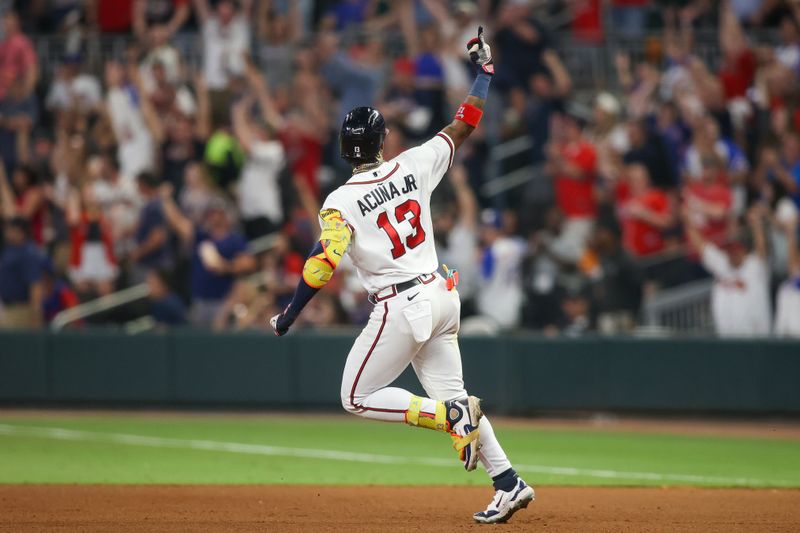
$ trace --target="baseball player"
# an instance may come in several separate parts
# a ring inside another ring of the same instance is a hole
[[[370,107],[356,107],[344,118],[340,140],[340,155],[353,166],[353,177],[327,197],[320,213],[321,237],[307,260],[293,299],[283,312],[270,320],[276,335],[284,335],[316,292],[329,281],[345,253],[349,255],[374,307],[368,323],[351,348],[345,364],[341,389],[342,403],[346,411],[375,420],[400,422],[449,434],[467,472],[475,469],[479,459],[494,482],[495,495],[486,510],[473,514],[476,521],[482,523],[504,522],[534,499],[534,490],[517,475],[496,438],[489,420],[482,415],[479,399],[466,393],[457,338],[460,310],[456,272],[446,271],[445,277],[437,273],[438,263],[434,244],[430,200],[433,191],[452,164],[454,152],[479,124],[494,68],[490,49],[479,27],[478,36],[467,44],[470,59],[479,70],[471,90],[450,124],[423,145],[409,149],[390,161],[383,161],[382,152],[387,129],[382,114]],[[390,385],[410,363],[429,397],[418,396]]]

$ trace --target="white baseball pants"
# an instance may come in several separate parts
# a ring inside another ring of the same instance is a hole
[[[405,422],[405,411],[409,408],[412,393],[403,389],[390,386],[410,363],[427,394],[432,400],[445,401],[468,398],[464,387],[460,352],[457,340],[460,318],[460,301],[457,291],[448,291],[444,280],[437,273],[429,282],[415,286],[401,293],[378,299],[368,323],[356,340],[348,356],[344,370],[341,391],[342,404],[346,411],[368,418],[392,422]],[[484,416],[480,421],[481,447],[479,459],[492,478],[512,467],[496,438],[489,420]]]

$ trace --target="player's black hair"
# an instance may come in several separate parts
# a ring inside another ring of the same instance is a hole
[[[19,172],[25,175],[28,186],[38,185],[40,182],[38,174],[32,166],[27,164],[20,164],[15,167],[14,172]]]
[[[161,179],[153,173],[145,171],[140,173],[137,177],[137,181],[152,189],[157,188],[161,183]]]
[[[16,228],[24,234],[26,238],[30,237],[30,225],[29,221],[25,218],[20,216],[15,216],[7,221],[8,227],[11,228]]]
[[[115,150],[103,150],[102,155],[108,163],[114,170],[115,172],[119,172],[121,168],[119,160]]]
[[[160,268],[151,269],[149,273],[159,280],[169,291],[173,291],[173,279],[172,275],[168,270]]]

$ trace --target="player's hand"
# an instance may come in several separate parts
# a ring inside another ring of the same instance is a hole
[[[294,321],[288,317],[285,310],[283,312],[277,315],[273,316],[270,320],[270,324],[276,336],[282,336],[286,334]]]
[[[467,48],[470,59],[481,71],[489,75],[494,75],[494,69],[493,60],[490,47],[485,41],[483,35],[483,27],[479,25],[478,32],[478,36],[470,40],[467,44]]]

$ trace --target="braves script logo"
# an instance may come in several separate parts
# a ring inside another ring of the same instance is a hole
[[[457,111],[455,117],[456,119],[463,120],[465,116],[465,109],[463,105],[461,105]]]

